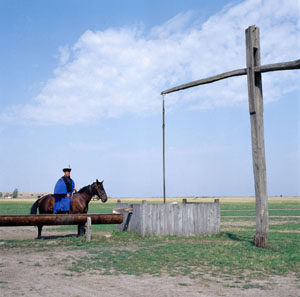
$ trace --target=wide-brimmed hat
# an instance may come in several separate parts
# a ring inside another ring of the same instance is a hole
[[[71,172],[71,168],[63,168],[62,171],[65,172]]]

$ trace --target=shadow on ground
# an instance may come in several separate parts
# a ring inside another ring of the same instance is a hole
[[[245,242],[249,243],[254,244],[253,241],[253,239],[250,239],[249,236],[243,235],[245,236],[238,234],[240,235],[229,232],[225,232],[226,235],[229,239],[234,241]]]
[[[68,238],[77,237],[77,235],[75,234],[68,234],[64,235],[57,235],[43,236],[40,238],[34,238],[37,240],[50,240],[62,238]]]

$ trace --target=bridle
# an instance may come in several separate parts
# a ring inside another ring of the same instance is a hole
[[[97,183],[96,182],[95,189],[96,187],[97,196],[100,197],[98,198],[102,200],[101,195],[101,193],[99,191]]]

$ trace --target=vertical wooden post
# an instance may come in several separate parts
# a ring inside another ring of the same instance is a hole
[[[254,236],[254,244],[259,247],[266,247],[268,238],[268,201],[267,192],[266,169],[265,155],[264,138],[263,113],[263,97],[261,73],[255,73],[254,67],[261,65],[260,56],[260,49],[259,28],[255,26],[251,26],[246,29],[246,48],[247,68],[248,90],[249,107],[251,126],[252,153],[255,188],[256,204],[256,232]]]
[[[87,219],[86,226],[87,224],[86,233],[86,241],[89,242],[91,241],[91,217],[87,217]]]
[[[166,203],[166,197],[165,180],[165,103],[164,96],[163,94],[162,107],[162,121],[163,139],[163,203]]]

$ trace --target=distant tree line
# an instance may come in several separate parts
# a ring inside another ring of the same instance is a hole
[[[17,198],[19,193],[17,188],[16,187],[12,193],[8,193],[4,194],[3,192],[0,192],[0,198]]]
[[[12,194],[12,198],[17,198],[18,196],[18,189],[17,188],[15,189],[14,190]]]

